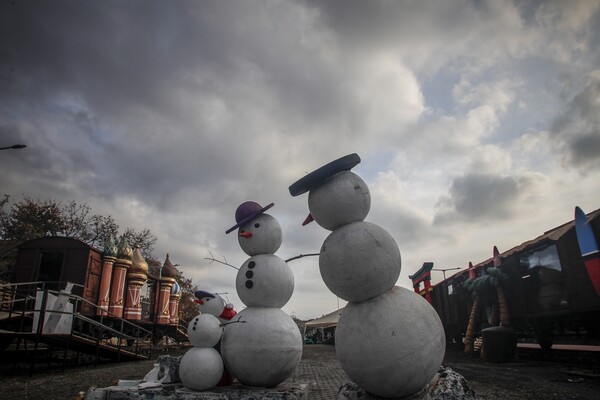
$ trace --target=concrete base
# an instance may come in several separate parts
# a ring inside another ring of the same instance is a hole
[[[440,367],[428,385],[420,391],[412,395],[397,399],[408,400],[476,400],[475,393],[469,386],[467,382],[463,376],[449,368]],[[379,400],[383,398],[369,394],[353,383],[345,383],[340,389],[336,398],[338,400]]]
[[[113,386],[105,388],[91,388],[85,395],[85,400],[202,400],[252,400],[261,399],[284,400],[308,400],[308,384],[282,384],[274,388],[261,388],[249,387],[238,384],[225,387],[219,387],[205,391],[193,391],[180,384],[165,384],[137,381],[121,381],[118,386]]]

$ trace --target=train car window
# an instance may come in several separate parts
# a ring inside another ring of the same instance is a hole
[[[40,257],[40,264],[36,280],[46,282],[57,282],[56,287],[48,287],[52,289],[60,289],[58,283],[61,279],[62,273],[64,256],[63,252],[53,251],[42,251]]]
[[[448,293],[448,295],[451,295],[452,294],[454,290],[453,289],[453,285],[452,283],[448,283],[447,287]]]
[[[521,265],[525,266],[528,269],[541,268],[546,268],[558,271],[562,271],[562,269],[559,258],[557,250],[555,245],[552,245],[525,255],[521,257]]]
[[[561,309],[568,306],[564,286],[564,276],[557,249],[555,245],[551,245],[525,254],[520,257],[521,274],[524,288],[529,298],[528,305],[531,309],[530,312],[538,313]]]

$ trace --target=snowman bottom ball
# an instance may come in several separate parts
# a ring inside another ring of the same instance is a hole
[[[335,338],[337,356],[344,371],[362,389],[374,395],[382,397],[404,397],[419,391],[429,383],[442,363],[445,351],[445,333],[437,313],[429,303],[419,295],[407,289],[395,287],[389,291],[368,301],[357,303],[349,303],[343,311],[338,323]]]
[[[295,370],[298,365],[302,355],[302,341],[299,329],[291,317],[278,308],[254,307],[249,307],[237,314],[236,320],[243,321],[230,324],[225,327],[221,345],[221,352],[227,369],[243,384],[248,386],[273,387],[285,381]]]
[[[214,348],[205,348],[193,347],[186,352],[180,361],[179,370],[179,376],[184,386],[190,389],[200,391],[210,389],[216,386],[222,376],[224,368],[221,356]]]

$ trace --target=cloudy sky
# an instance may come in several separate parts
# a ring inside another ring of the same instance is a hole
[[[166,253],[201,289],[230,293],[226,296],[240,310],[243,306],[235,293],[235,269],[205,260],[210,254],[239,266],[248,258],[240,249],[235,234],[225,235],[238,205],[247,200],[276,204],[269,212],[283,224],[284,242],[277,254],[283,258],[318,251],[328,232],[316,225],[300,226],[307,213],[307,196],[291,197],[287,187],[299,178],[333,159],[356,151],[363,161],[353,170],[368,183],[373,201],[367,220],[380,225],[393,234],[404,260],[398,285],[410,287],[408,276],[429,260],[438,268],[464,267],[488,259],[495,244],[502,252],[572,219],[575,204],[588,212],[600,208],[600,2],[596,1],[343,1],[63,1],[41,2],[13,0],[0,3],[0,147],[24,142],[28,148],[0,152],[0,189],[15,201],[25,196],[43,199],[73,200],[90,205],[95,213],[111,214],[122,227],[148,228],[159,238],[155,254],[163,260]],[[290,262],[296,278],[295,294],[283,310],[303,318],[317,317],[337,308],[337,298],[322,284],[316,256]],[[442,279],[442,272],[434,272],[434,283]]]

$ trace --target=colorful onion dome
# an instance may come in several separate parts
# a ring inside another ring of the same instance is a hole
[[[175,279],[177,276],[177,270],[170,260],[169,258],[169,254],[166,254],[166,259],[163,265],[161,273],[161,277],[164,278],[170,278]]]
[[[119,259],[126,260],[130,261],[132,259],[133,251],[129,245],[125,236],[123,236],[118,246],[118,250],[117,257]]]
[[[133,251],[132,260],[132,264],[129,270],[129,274],[140,274],[147,275],[148,271],[148,264],[145,260],[143,256],[139,247]]]
[[[178,296],[182,295],[181,294],[181,289],[180,285],[176,282],[175,282],[172,287],[171,290],[171,295]]]
[[[118,253],[118,248],[117,246],[113,235],[111,235],[105,240],[103,252],[104,257],[112,257],[116,258]]]

